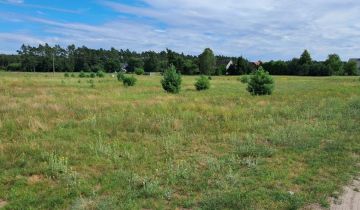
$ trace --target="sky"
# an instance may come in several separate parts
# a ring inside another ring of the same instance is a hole
[[[42,0],[0,0],[0,53],[14,54],[22,44],[35,45],[47,43],[51,45],[59,44],[65,46],[72,44],[79,46],[85,45],[90,48],[105,48],[128,49],[138,51],[161,51],[167,48],[187,54],[198,55],[207,47],[211,48],[216,55],[237,56],[243,56],[251,60],[288,60],[294,57],[299,57],[304,49],[308,49],[315,60],[325,60],[328,54],[337,53],[344,60],[360,57],[360,0],[354,0],[132,0],[54,0],[48,1]]]

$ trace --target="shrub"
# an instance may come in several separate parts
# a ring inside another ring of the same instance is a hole
[[[140,68],[136,68],[135,70],[135,74],[138,75],[143,75],[145,73],[144,70],[145,69]]]
[[[123,81],[123,80],[125,76],[125,74],[124,73],[120,71],[120,72],[117,73],[117,77],[118,81]]]
[[[97,71],[96,76],[100,77],[101,78],[105,77],[105,72],[101,70],[99,71]]]
[[[250,76],[250,81],[249,79],[247,90],[253,95],[271,95],[274,88],[274,82],[272,78],[267,71],[266,71],[261,67],[256,71],[254,72],[252,76]]]
[[[240,78],[240,82],[246,84],[249,82],[249,76],[247,75],[245,75]]]
[[[210,88],[210,83],[209,78],[202,75],[202,76],[199,77],[201,78],[198,78],[196,83],[195,84],[196,90],[201,91],[201,90],[205,90]]]
[[[10,71],[20,71],[22,67],[21,64],[22,63],[11,63],[7,66],[7,70]]]
[[[95,78],[96,76],[97,75],[93,72],[91,72],[90,75],[91,78]]]
[[[64,77],[70,77],[69,73],[64,73]]]
[[[128,77],[124,76],[122,80],[124,85],[124,86],[128,87],[129,86],[133,86],[135,85],[137,80],[136,78],[132,76]]]
[[[181,75],[177,73],[175,67],[172,65],[169,69],[164,72],[164,76],[162,80],[161,81],[162,86],[164,90],[170,93],[179,93],[181,88]]]
[[[72,72],[71,77],[75,77],[75,74],[73,73]]]
[[[82,70],[79,75],[80,78],[85,78],[86,76],[86,75]]]

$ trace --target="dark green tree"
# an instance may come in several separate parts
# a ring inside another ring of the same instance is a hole
[[[216,63],[216,59],[213,52],[210,48],[206,48],[203,53],[199,56],[199,69],[201,74],[208,75],[213,75],[215,72]]]
[[[251,74],[250,80],[248,83],[248,85],[247,90],[253,95],[271,95],[273,91],[274,87],[274,82],[272,78],[267,71],[265,71],[261,66],[257,71],[256,70],[252,76]]]
[[[110,73],[112,72],[116,72],[121,70],[121,64],[119,60],[111,59],[110,59],[105,63],[104,67],[106,72]]]
[[[182,73],[185,74],[190,75],[197,74],[199,71],[198,65],[193,61],[189,59],[188,59],[186,60],[185,60],[183,69]]]
[[[125,69],[129,72],[134,72],[136,68],[141,68],[143,67],[143,63],[141,59],[133,57],[129,59],[127,69]]]
[[[144,64],[144,68],[145,72],[158,72],[160,70],[159,67],[159,61],[155,53],[151,53],[149,57],[145,60]]]
[[[357,63],[354,61],[351,61],[347,62],[344,66],[344,74],[347,75],[351,76],[356,75],[358,74],[358,70]]]
[[[312,59],[310,53],[306,50],[305,49],[301,56],[299,62],[300,65],[310,64],[312,63]]]
[[[164,73],[163,79],[161,81],[162,86],[164,90],[170,93],[178,93],[180,92],[182,79],[180,74],[176,72],[176,69],[172,64],[169,69],[167,69]]]
[[[325,62],[325,63],[329,68],[331,72],[332,75],[342,75],[343,73],[343,64],[339,56],[340,55],[334,54],[330,54]]]
[[[239,75],[248,74],[252,72],[252,70],[251,65],[249,61],[241,56],[237,60],[237,66],[236,64],[237,74],[235,75]]]

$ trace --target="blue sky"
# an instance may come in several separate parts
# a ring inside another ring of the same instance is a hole
[[[201,53],[204,48],[211,47],[216,53],[231,56],[244,56],[252,60],[289,59],[298,56],[307,48],[315,59],[324,60],[329,53],[338,53],[343,60],[353,57],[360,57],[360,0],[354,0],[223,0],[124,0],[54,0],[50,1],[32,0],[0,0],[0,53],[15,53],[22,43],[33,45],[42,44],[46,42],[52,45],[57,44],[64,46],[71,44],[84,45],[93,48],[106,48],[129,49],[139,51],[152,50],[159,51],[169,48],[179,52],[196,55]]]

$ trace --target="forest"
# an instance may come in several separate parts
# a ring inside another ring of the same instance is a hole
[[[338,54],[330,54],[325,61],[316,61],[312,59],[310,53],[306,50],[302,53],[300,57],[287,61],[282,60],[263,62],[260,61],[252,62],[243,57],[230,57],[219,55],[214,55],[214,52],[208,48],[199,56],[181,54],[169,49],[160,52],[148,51],[139,53],[134,51],[111,48],[110,50],[102,49],[91,49],[85,46],[79,47],[72,45],[63,48],[59,45],[51,46],[48,44],[41,44],[36,47],[23,44],[18,51],[16,55],[0,55],[0,69],[8,71],[43,72],[78,72],[82,71],[87,72],[91,72],[104,71],[109,73],[125,70],[130,73],[139,68],[147,72],[162,72],[170,66],[174,65],[177,71],[184,75],[197,75],[201,74],[210,75],[236,75],[249,74],[261,65],[267,71],[272,75],[322,76],[341,75],[359,75],[359,70],[354,62],[343,62]],[[227,64],[232,60],[232,64],[226,68]]]

